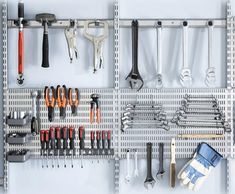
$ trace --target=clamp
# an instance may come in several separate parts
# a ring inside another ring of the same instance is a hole
[[[79,92],[78,88],[75,88],[75,95],[73,99],[73,92],[72,88],[69,88],[68,91],[68,102],[71,107],[72,113],[72,115],[76,116],[77,114],[77,107],[79,104]]]
[[[45,103],[48,108],[48,118],[50,122],[52,122],[54,118],[54,108],[56,103],[55,96],[55,91],[54,87],[50,87],[50,88],[46,86],[44,90],[44,95]]]
[[[58,106],[60,109],[60,116],[63,120],[65,118],[66,114],[67,98],[67,90],[65,85],[62,86],[62,88],[59,84],[56,89],[56,99]]]

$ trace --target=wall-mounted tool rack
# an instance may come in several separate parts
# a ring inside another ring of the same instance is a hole
[[[156,22],[160,20],[163,28],[178,28],[182,27],[182,22],[186,20],[191,28],[203,27],[207,27],[208,21],[213,21],[215,28],[226,28],[227,44],[227,64],[223,64],[227,67],[227,88],[207,88],[199,89],[195,88],[185,89],[161,89],[161,90],[145,88],[138,92],[133,90],[120,87],[120,74],[119,70],[120,64],[119,56],[120,46],[120,28],[130,28],[132,19],[119,19],[119,1],[114,1],[114,18],[105,20],[114,31],[113,37],[114,41],[114,84],[113,88],[107,89],[93,89],[89,88],[80,90],[81,98],[77,117],[72,117],[69,112],[65,121],[59,120],[59,110],[55,109],[55,120],[52,125],[73,125],[76,129],[82,123],[88,132],[91,130],[112,130],[112,148],[114,148],[114,155],[95,156],[93,157],[115,159],[115,191],[118,192],[119,188],[119,160],[126,157],[126,149],[137,149],[141,158],[145,158],[146,154],[146,142],[151,141],[153,144],[153,157],[158,157],[157,145],[160,141],[165,143],[166,147],[166,157],[170,157],[170,139],[183,131],[186,133],[197,133],[202,131],[202,129],[196,128],[183,128],[172,124],[170,131],[166,131],[159,129],[132,129],[124,133],[120,132],[121,124],[121,114],[126,104],[138,100],[138,102],[151,102],[152,100],[162,104],[167,113],[167,117],[170,119],[179,106],[181,100],[185,94],[209,95],[213,95],[217,98],[221,108],[225,114],[226,120],[233,127],[233,102],[235,95],[234,86],[235,88],[235,42],[235,36],[234,31],[235,21],[231,14],[231,7],[229,1],[227,7],[227,19],[139,19],[139,28],[155,28]],[[35,136],[30,143],[22,145],[11,145],[6,142],[7,134],[15,132],[29,132],[29,126],[23,127],[9,127],[5,122],[9,112],[17,108],[23,108],[28,112],[31,108],[31,101],[30,92],[33,88],[22,89],[20,88],[8,88],[8,31],[12,28],[17,28],[17,24],[15,20],[9,20],[7,13],[7,3],[2,3],[3,31],[3,101],[4,123],[3,127],[4,135],[4,188],[7,189],[8,185],[8,169],[7,152],[21,149],[26,149],[30,151],[30,158],[40,159],[40,144],[39,135]],[[234,157],[235,153],[234,142],[234,131],[232,127],[231,133],[225,133],[224,138],[205,140],[215,148],[226,158]],[[89,106],[90,94],[95,92],[101,94],[102,118],[102,123],[99,125],[89,125]],[[196,146],[201,140],[188,140],[176,139],[176,158],[189,158]],[[42,98],[40,101],[40,109],[41,129],[48,129],[52,124],[48,122],[47,115],[47,111]],[[64,28],[70,25],[70,20],[59,20],[51,24],[48,28]],[[34,20],[26,20],[24,28],[42,28],[42,24]],[[215,129],[211,128],[203,131],[205,133],[223,133],[223,129]],[[78,28],[83,28],[85,20],[76,19]],[[88,155],[83,158],[93,158]],[[36,88],[42,92],[43,88]],[[75,158],[80,158],[80,155],[76,155]],[[227,176],[229,179],[229,169]],[[89,141],[86,139],[85,144]],[[78,146],[77,140],[75,145]]]

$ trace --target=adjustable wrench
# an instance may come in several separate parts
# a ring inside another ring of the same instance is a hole
[[[77,60],[78,56],[78,50],[76,44],[77,38],[76,40],[77,32],[77,22],[74,20],[70,20],[70,26],[65,29],[65,34],[68,46],[69,55],[70,59],[70,63],[72,63],[74,58],[74,55]]]
[[[127,81],[129,82],[131,89],[137,89],[138,92],[143,86],[144,84],[144,82],[141,76],[140,75],[138,68],[138,22],[137,20],[133,20],[132,23],[132,69],[128,76],[126,78]]]

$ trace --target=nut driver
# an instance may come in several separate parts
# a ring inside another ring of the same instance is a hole
[[[131,89],[136,89],[138,91],[143,87],[144,83],[144,82],[139,72],[138,65],[138,22],[137,20],[133,20],[132,23],[132,69],[128,76],[126,78],[127,81],[129,82]]]

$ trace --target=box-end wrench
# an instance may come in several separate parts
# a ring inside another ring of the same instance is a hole
[[[215,67],[213,65],[212,57],[213,57],[212,53],[213,45],[213,23],[214,22],[210,21],[208,23],[208,67],[206,71],[206,75],[205,84],[209,87],[213,87],[215,84],[216,80]]]
[[[180,78],[180,82],[183,87],[190,87],[192,85],[192,81],[191,70],[189,69],[188,58],[188,22],[186,21],[184,21],[182,25],[183,25],[183,67],[181,71]]]
[[[132,69],[128,76],[126,78],[127,81],[129,82],[131,89],[137,89],[138,92],[143,86],[144,84],[144,82],[141,76],[140,75],[138,67],[138,22],[137,20],[133,20],[132,23]]]

